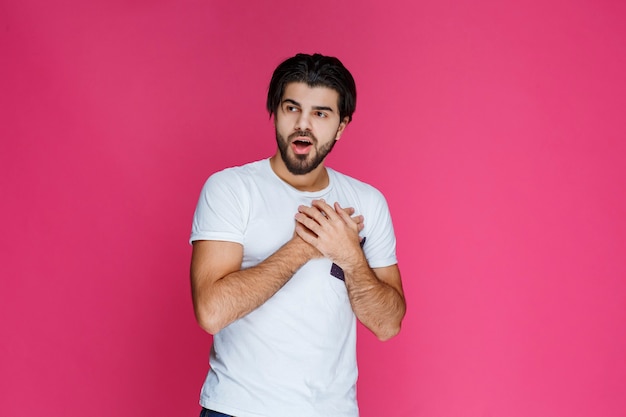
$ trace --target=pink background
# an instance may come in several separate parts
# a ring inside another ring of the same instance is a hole
[[[495,0],[333,1],[302,2],[5,0],[0,3],[0,185],[2,226],[0,244],[0,416],[26,416],[42,411],[49,416],[197,416],[198,393],[206,371],[210,339],[193,320],[188,279],[190,222],[200,188],[210,172],[269,156],[274,150],[273,130],[263,105],[271,71],[283,59],[299,51],[337,55],[353,71],[360,95],[354,121],[330,157],[329,165],[380,187],[389,200],[396,226],[408,308],[402,334],[383,345],[361,327],[359,392],[362,416],[513,417],[542,416],[626,416],[626,134],[626,3],[621,1],[543,0],[504,2]]]

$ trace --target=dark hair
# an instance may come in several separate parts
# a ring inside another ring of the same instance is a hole
[[[310,87],[326,87],[335,90],[340,95],[338,104],[341,121],[347,116],[350,122],[356,107],[356,88],[354,80],[351,74],[337,58],[316,54],[311,55],[305,54],[298,54],[281,63],[275,70],[270,81],[266,105],[270,118],[280,106],[286,85],[293,82],[304,82]]]

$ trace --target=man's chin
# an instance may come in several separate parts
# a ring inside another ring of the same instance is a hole
[[[287,168],[290,173],[297,176],[300,175],[305,175],[311,172],[312,170],[310,166],[299,166],[287,165]]]
[[[312,162],[308,160],[308,155],[303,155],[299,156],[295,155],[290,157],[288,161],[284,161],[288,171],[294,175],[304,175],[310,173],[314,168],[312,166]]]

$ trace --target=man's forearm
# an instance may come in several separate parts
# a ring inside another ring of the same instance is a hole
[[[298,238],[289,241],[264,261],[253,267],[232,272],[219,279],[200,290],[201,294],[198,299],[200,314],[199,320],[202,327],[213,335],[234,321],[246,315],[264,303],[283,287],[296,272],[301,267],[314,256],[313,248]]]
[[[351,304],[357,318],[381,340],[387,340],[399,333],[401,323],[406,310],[405,300],[402,294],[392,286],[380,280],[369,266],[364,256],[352,266],[344,267],[345,280]],[[391,273],[396,273],[396,267]]]

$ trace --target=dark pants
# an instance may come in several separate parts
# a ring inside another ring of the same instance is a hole
[[[203,408],[200,414],[200,417],[234,417],[232,416],[215,411]]]

